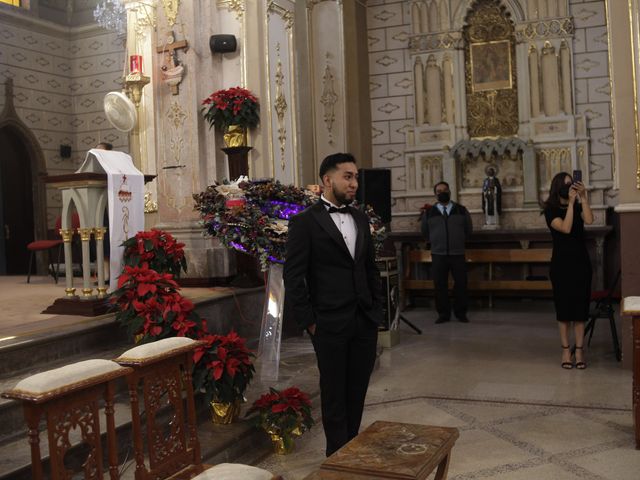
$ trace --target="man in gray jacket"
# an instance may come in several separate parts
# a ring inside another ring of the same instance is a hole
[[[436,308],[438,317],[435,323],[444,323],[450,320],[451,308],[448,292],[448,278],[451,271],[454,282],[454,312],[457,319],[465,324],[469,321],[467,317],[468,300],[467,289],[467,278],[465,254],[465,244],[472,232],[472,222],[468,210],[462,205],[452,202],[449,185],[445,182],[438,182],[433,189],[438,202],[423,214],[422,221],[422,233],[430,244],[432,259],[432,276],[434,280]]]

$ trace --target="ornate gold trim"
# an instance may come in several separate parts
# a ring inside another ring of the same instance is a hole
[[[104,240],[104,237],[107,231],[107,227],[97,227],[93,229],[94,235],[96,240]]]
[[[328,132],[329,140],[329,144],[333,145],[333,124],[335,120],[335,105],[338,100],[338,95],[335,91],[334,86],[334,74],[331,72],[330,57],[329,51],[326,54],[326,63],[324,73],[322,78],[323,84],[323,88],[320,101],[324,108],[324,116],[323,116],[326,128]]]
[[[162,3],[168,25],[171,27],[176,24],[180,1],[181,0],[162,0]]]
[[[74,229],[60,229],[59,232],[63,239],[63,242],[68,243],[70,243],[72,240]]]
[[[108,287],[97,287],[97,294],[98,298],[105,298],[107,293]]]
[[[85,242],[86,241],[90,241],[91,235],[94,229],[90,228],[82,228],[78,229],[79,232],[81,237],[81,241]]]
[[[65,295],[68,297],[74,297],[75,295],[76,288],[72,288],[73,287],[69,288],[65,288]]]
[[[444,50],[461,49],[465,46],[461,34],[458,32],[444,32],[446,33],[423,34],[411,35],[409,38],[409,48],[412,53],[417,53]]]
[[[285,21],[287,30],[291,30],[294,24],[294,13],[278,4],[274,0],[270,0],[267,7],[267,16],[270,13],[274,13],[278,15]]]
[[[285,120],[285,116],[288,106],[283,90],[284,80],[284,75],[282,69],[282,64],[280,56],[280,43],[276,43],[277,63],[275,76],[276,90],[276,98],[274,104],[274,108],[276,112],[278,120],[278,139],[280,144],[281,162],[281,167],[284,172],[285,168],[285,155],[287,135]]]
[[[90,297],[93,291],[93,288],[82,288],[82,291],[83,297]]]
[[[227,8],[227,10],[231,12],[235,12],[237,21],[241,19],[244,13],[245,9],[245,4],[244,0],[218,0],[217,5],[219,7]]]
[[[144,213],[154,213],[158,211],[158,206],[157,202],[152,201],[152,196],[151,192],[145,192],[144,197]]]

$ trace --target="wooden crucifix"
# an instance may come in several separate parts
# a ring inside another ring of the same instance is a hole
[[[185,69],[177,57],[177,50],[181,49],[188,50],[188,42],[185,40],[176,41],[172,31],[168,36],[164,45],[157,47],[157,52],[164,54],[164,57],[161,69],[162,71],[163,80],[171,87],[171,91],[173,95],[177,95],[179,93],[178,86],[184,75]]]

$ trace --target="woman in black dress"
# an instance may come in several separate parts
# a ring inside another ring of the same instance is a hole
[[[549,196],[544,205],[545,218],[552,235],[553,245],[550,273],[557,319],[559,328],[562,350],[562,368],[573,369],[569,336],[572,322],[575,340],[575,366],[579,369],[587,368],[584,360],[583,343],[585,323],[588,317],[591,288],[592,269],[584,238],[584,224],[593,224],[593,215],[589,205],[586,190],[582,182],[574,182],[569,174],[561,172],[554,177],[551,183]]]

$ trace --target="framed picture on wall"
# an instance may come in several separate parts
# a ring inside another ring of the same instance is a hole
[[[512,89],[511,63],[511,46],[509,40],[502,40],[480,43],[474,43],[470,45],[470,52],[472,83],[473,92],[489,90]]]

